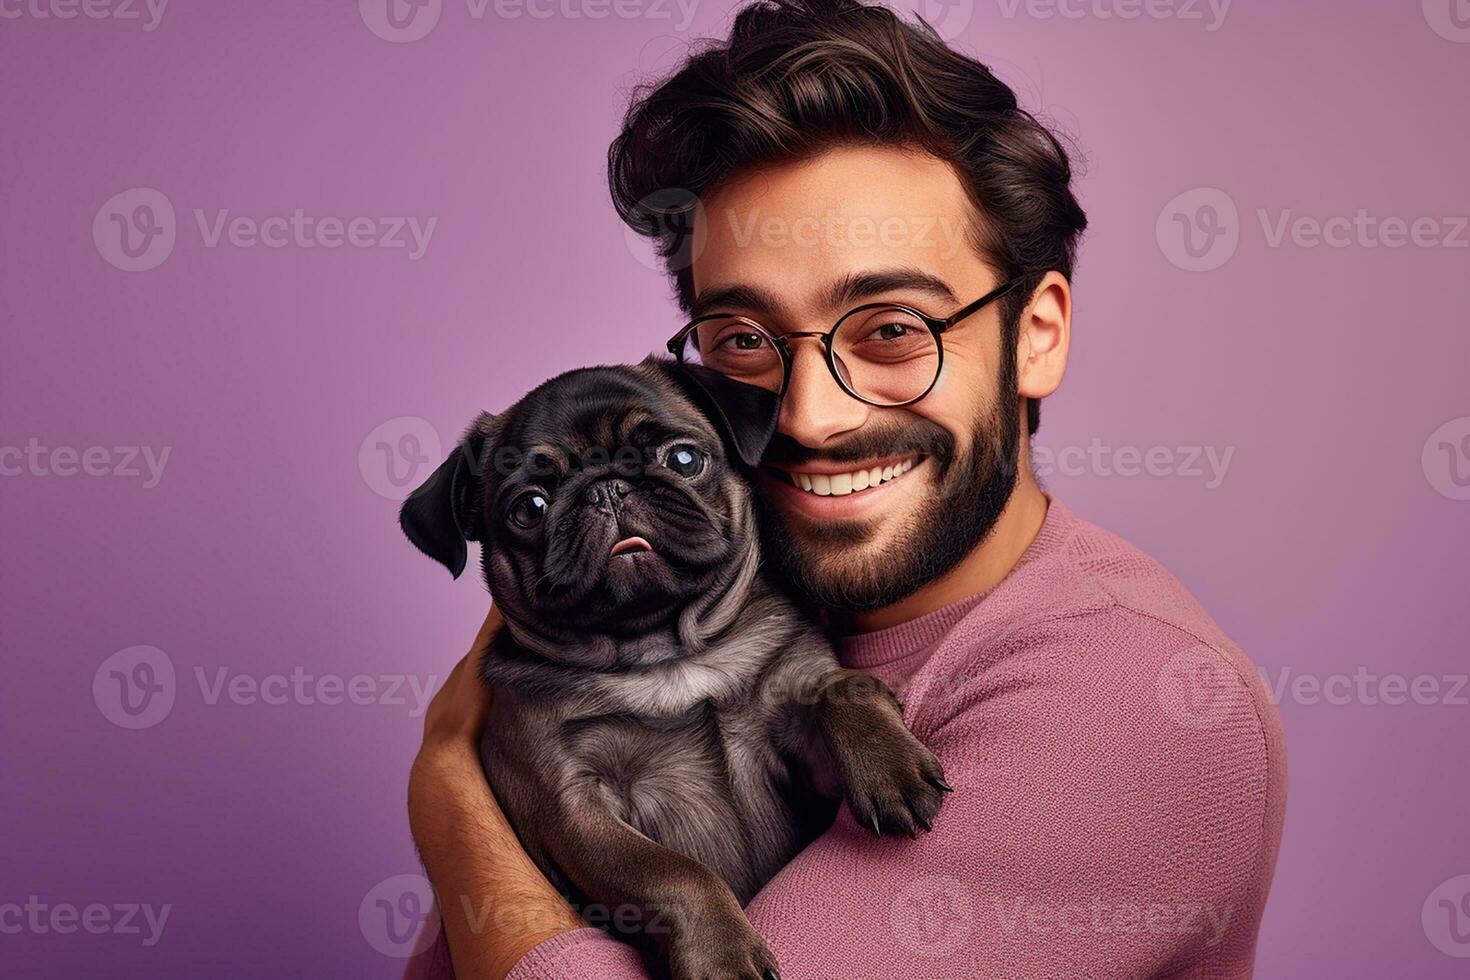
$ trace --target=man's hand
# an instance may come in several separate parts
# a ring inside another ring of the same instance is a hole
[[[427,709],[423,741],[409,778],[408,800],[411,831],[435,893],[456,976],[503,978],[526,953],[544,940],[585,925],[527,856],[489,789],[479,762],[478,744],[490,711],[490,693],[478,676],[478,661],[504,620],[492,607],[469,653],[455,666]]]
[[[423,743],[420,754],[457,743],[460,749],[466,744],[472,749],[476,748],[485,724],[490,704],[490,691],[478,678],[478,664],[489,644],[503,624],[503,618],[492,605],[468,654],[457,663],[432,699],[426,712]]]

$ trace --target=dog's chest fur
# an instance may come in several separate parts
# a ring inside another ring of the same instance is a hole
[[[492,745],[537,745],[536,760],[486,759],[498,799],[503,794],[494,768],[509,763],[508,768],[556,779],[558,793],[572,786],[592,787],[613,813],[648,837],[714,869],[744,902],[805,843],[796,816],[808,802],[792,797],[801,775],[789,772],[789,755],[781,749],[795,737],[789,702],[769,682],[792,657],[810,656],[809,625],[781,602],[754,602],[718,640],[697,654],[671,649],[672,657],[642,667],[612,671],[566,670],[537,659],[506,656],[507,648],[492,649],[482,672],[496,689],[493,717],[531,737],[487,740]],[[648,662],[658,660],[659,649],[639,651]],[[677,643],[671,637],[643,639],[641,643]]]

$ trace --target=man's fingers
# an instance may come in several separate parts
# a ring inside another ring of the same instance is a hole
[[[488,611],[485,619],[476,637],[471,649],[471,655],[483,652],[488,646],[496,632],[503,624],[503,618],[496,607],[492,605]]]

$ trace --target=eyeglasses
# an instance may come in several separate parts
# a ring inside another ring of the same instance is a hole
[[[856,399],[881,408],[909,405],[925,397],[938,380],[943,360],[942,334],[964,319],[1011,292],[1024,280],[1020,278],[1007,282],[945,318],[935,318],[904,304],[871,302],[848,311],[827,333],[812,331],[776,334],[750,318],[726,313],[712,313],[693,319],[666,344],[682,365],[701,365],[736,380],[784,395],[789,382],[793,355],[790,341],[800,338],[821,338],[828,367],[842,389]]]

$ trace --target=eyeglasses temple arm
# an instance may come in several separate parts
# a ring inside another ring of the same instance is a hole
[[[991,303],[1001,298],[1019,286],[1024,277],[1018,277],[1007,282],[957,311],[948,318],[942,321],[943,329],[947,329]]]

